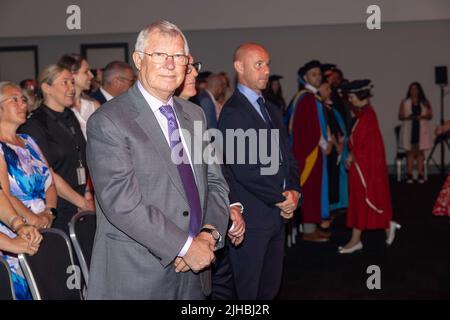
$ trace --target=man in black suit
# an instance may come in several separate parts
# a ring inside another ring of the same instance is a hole
[[[91,93],[91,97],[97,100],[100,104],[104,104],[104,103],[125,92],[134,84],[135,80],[135,76],[133,71],[131,67],[128,63],[120,61],[112,61],[107,65],[103,71],[102,85],[98,90]]]
[[[238,299],[273,299],[279,291],[282,273],[286,221],[292,218],[300,197],[300,190],[298,168],[289,148],[286,131],[282,123],[282,116],[277,107],[263,99],[261,92],[266,87],[270,71],[269,67],[270,59],[268,52],[259,44],[247,43],[242,45],[236,50],[234,58],[234,67],[237,73],[238,85],[232,96],[223,107],[219,120],[218,127],[224,138],[224,147],[225,163],[229,172],[229,179],[234,180],[234,189],[245,209],[246,232],[244,240],[240,246],[230,248],[230,257],[233,268]],[[235,130],[233,135],[227,134],[227,129]],[[244,139],[239,137],[239,132],[248,137]],[[269,154],[271,161],[266,161]],[[245,163],[239,161],[245,158]]]

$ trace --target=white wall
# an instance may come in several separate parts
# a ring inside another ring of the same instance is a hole
[[[232,55],[235,48],[241,43],[247,41],[254,41],[264,44],[272,55],[272,72],[286,76],[282,81],[286,100],[290,99],[296,88],[296,73],[300,65],[313,58],[317,58],[324,62],[333,62],[343,69],[346,77],[350,79],[371,78],[375,86],[373,102],[378,114],[386,146],[388,163],[392,164],[395,152],[394,126],[398,124],[397,117],[399,102],[404,96],[409,83],[416,80],[421,82],[435,112],[435,117],[433,121],[437,123],[439,112],[439,87],[434,84],[434,65],[446,65],[450,68],[450,20],[441,21],[382,23],[382,30],[367,30],[365,23],[336,25],[233,29],[190,31],[186,32],[192,52],[198,60],[202,61],[206,69],[213,71],[225,71],[232,75]],[[79,52],[80,43],[119,42],[128,42],[132,51],[138,30],[133,33],[118,35],[91,35],[0,39],[0,46],[19,45],[39,45],[39,66],[55,62],[64,52]],[[447,109],[450,104],[450,94],[445,101]],[[445,118],[450,118],[450,112],[446,112]]]
[[[286,99],[290,100],[296,89],[296,72],[303,63],[316,57],[323,62],[334,62],[344,71],[346,77],[350,79],[371,78],[375,86],[373,103],[377,111],[386,146],[388,163],[393,164],[396,146],[393,128],[398,124],[397,115],[400,101],[405,95],[409,83],[416,80],[421,82],[435,112],[433,123],[438,122],[439,114],[439,87],[434,84],[434,65],[447,65],[450,71],[450,21],[432,22],[398,23],[384,24],[381,31],[370,31],[358,24],[333,26],[291,27],[237,30],[225,30],[205,32],[190,32],[189,40],[194,54],[205,63],[207,69],[232,72],[231,59],[234,48],[240,43],[251,40],[264,44],[272,55],[272,72],[286,76],[282,81]],[[447,109],[450,105],[450,94],[445,101]],[[445,118],[450,118],[450,112],[446,112]]]
[[[345,24],[352,23],[364,23],[367,16],[366,10],[369,5],[376,4],[380,6],[383,22],[421,21],[450,19],[450,1],[446,0],[273,0],[269,1],[255,0],[160,0],[55,0],[0,0],[0,37],[72,35],[132,33],[152,21],[163,19],[173,21],[184,30],[200,30],[266,27]],[[81,8],[81,30],[68,30],[66,26],[66,8],[74,3]]]

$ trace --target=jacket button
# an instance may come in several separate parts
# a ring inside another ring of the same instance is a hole
[[[182,215],[186,217],[190,214],[189,213],[188,211],[185,211],[181,214],[184,214]]]

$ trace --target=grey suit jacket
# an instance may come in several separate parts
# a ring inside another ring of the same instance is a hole
[[[90,118],[87,125],[87,160],[95,189],[98,221],[91,262],[88,290],[88,299],[201,299],[211,291],[211,279],[209,270],[195,274],[191,271],[184,273],[175,273],[173,262],[187,240],[189,231],[189,207],[177,168],[171,159],[171,152],[163,133],[150,107],[136,85],[122,95],[102,105]],[[218,165],[203,164],[193,164],[203,212],[202,224],[214,225],[224,237],[229,216],[228,188]],[[189,102],[174,97],[174,108],[182,129],[187,129],[193,137],[193,121],[202,121],[202,132],[206,129],[205,115],[199,107]]]

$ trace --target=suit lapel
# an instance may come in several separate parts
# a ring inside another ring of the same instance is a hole
[[[258,126],[258,129],[268,129],[268,133],[270,134],[270,130],[268,124],[262,118],[247,98],[236,88],[237,97],[241,100],[243,107],[247,109],[247,111],[251,116],[255,122]],[[279,140],[283,139],[280,124],[276,115],[274,115],[271,108],[267,102],[267,111],[275,127],[274,129],[279,129]],[[276,149],[279,149],[281,157],[279,160],[284,162],[287,158],[286,151],[282,144],[282,141],[278,141]],[[267,141],[271,141],[270,139]]]
[[[154,148],[161,157],[161,161],[162,165],[166,166],[169,176],[175,186],[182,195],[187,203],[187,198],[176,166],[171,159],[171,150],[156,118],[153,112],[145,99],[140,92],[136,85],[130,89],[129,93],[134,103],[137,113],[135,120],[143,131],[145,132],[149,140],[152,144]]]
[[[265,121],[261,116],[255,109],[254,107],[248,99],[237,89],[236,90],[237,96],[241,101],[243,107],[247,109],[245,113],[250,115],[252,118],[255,124],[258,124],[258,128],[263,128],[267,130],[268,126]]]

